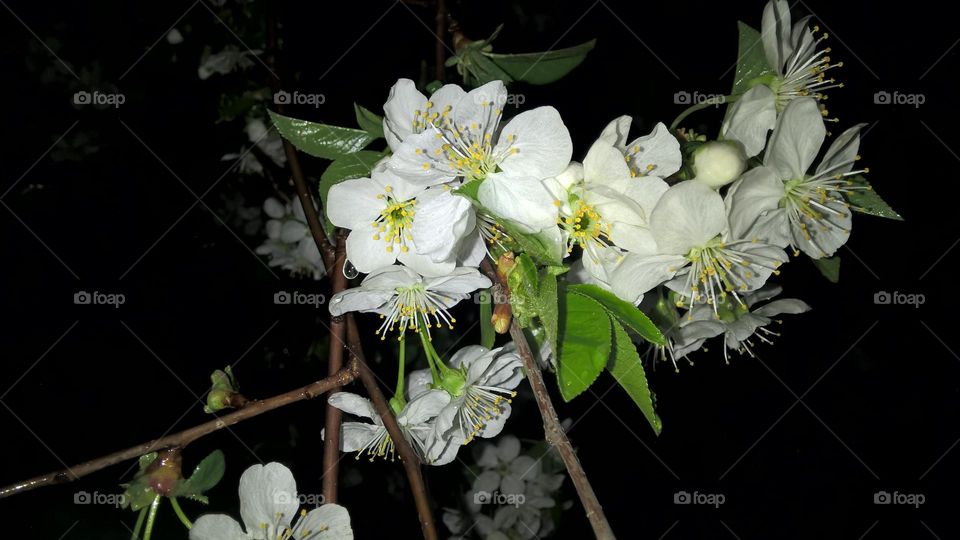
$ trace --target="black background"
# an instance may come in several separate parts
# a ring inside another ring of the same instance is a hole
[[[212,214],[223,207],[221,197],[242,187],[218,156],[238,150],[242,124],[214,124],[223,78],[199,81],[195,72],[203,44],[244,46],[199,3],[45,3],[4,1],[2,39],[3,104],[2,185],[2,242],[0,416],[3,485],[206,420],[198,402],[212,370],[234,362],[244,392],[267,397],[325,374],[324,310],[274,307],[272,293],[285,289],[322,292],[327,285],[273,276],[250,251],[259,241],[227,229]],[[960,361],[952,275],[958,258],[956,118],[953,99],[959,33],[949,18],[922,4],[897,9],[875,2],[800,2],[794,14],[810,13],[831,35],[832,57],[845,63],[835,74],[847,87],[830,92],[829,105],[840,126],[869,121],[860,151],[876,188],[906,219],[905,223],[858,215],[843,257],[840,285],[829,284],[803,257],[790,262],[780,278],[787,295],[805,299],[815,310],[786,320],[777,346],[761,348],[761,361],[741,357],[724,366],[717,347],[677,373],[662,364],[651,376],[665,430],[657,438],[625,395],[607,377],[571,404],[556,400],[561,416],[576,422],[569,434],[620,538],[954,538],[960,533],[955,515]],[[609,119],[630,113],[645,131],[656,121],[668,122],[684,108],[673,101],[674,92],[725,93],[731,85],[739,18],[758,28],[763,1],[741,2],[460,2],[450,6],[466,34],[479,40],[506,22],[497,51],[537,51],[598,38],[597,48],[572,75],[549,87],[516,86],[528,108],[548,103],[558,108],[571,131],[577,159]],[[326,95],[323,107],[294,110],[293,115],[340,125],[353,125],[353,100],[377,111],[397,77],[419,78],[422,60],[433,60],[432,9],[374,0],[364,2],[278,3],[284,25],[284,72],[302,72],[288,87]],[[214,447],[227,452],[228,476],[211,494],[213,509],[236,513],[236,479],[248,464],[281,460],[294,468],[302,493],[319,492],[322,405],[319,401],[291,406],[197,442],[185,452],[187,469]],[[116,493],[127,465],[118,465],[68,486],[46,488],[0,501],[3,538],[23,529],[32,538],[127,538],[135,516],[111,508],[73,505],[76,491]],[[416,538],[419,529],[398,466],[347,459],[342,501],[351,511],[358,538]],[[117,110],[72,107],[71,94],[83,88],[38,41],[39,36],[77,73],[96,60],[102,78],[127,97]],[[56,161],[44,152],[76,121],[75,130],[94,135],[99,151],[79,161]],[[427,481],[439,505],[452,505],[466,486],[456,466],[426,470]],[[533,403],[521,401],[507,427],[527,440],[542,437]],[[80,290],[124,293],[128,302],[119,308],[74,305],[72,295]],[[559,538],[587,538],[591,534],[578,503],[562,517]],[[675,491],[724,494],[721,508],[674,505]],[[920,508],[873,504],[875,491],[924,494]],[[925,294],[920,307],[874,304],[878,291]],[[922,106],[875,104],[875,92],[924,95]],[[168,511],[155,529],[158,538],[183,538],[184,531]],[[173,23],[185,31],[185,42],[173,47],[162,38]],[[717,126],[721,112],[705,111],[686,123]],[[393,354],[370,339],[370,357]],[[308,173],[319,176],[323,162],[307,160]],[[394,377],[390,361],[377,369],[386,381]],[[259,63],[245,75],[266,81]],[[60,74],[54,83],[40,79],[43,70]],[[265,46],[257,37],[244,39],[252,49]],[[184,503],[191,516],[200,514],[199,504]],[[463,311],[463,330],[476,317]],[[569,482],[565,498],[576,500]]]

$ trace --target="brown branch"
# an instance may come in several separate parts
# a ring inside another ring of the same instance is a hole
[[[142,443],[114,453],[0,488],[0,498],[6,497],[25,492],[43,486],[67,483],[105,468],[159,450],[173,448],[182,448],[201,437],[275,409],[300,401],[312,399],[329,391],[352,381],[359,375],[358,361],[352,361],[349,365],[329,377],[302,387],[266,399],[249,401],[244,407],[231,413],[180,432]]]
[[[601,505],[577,456],[559,421],[539,366],[531,350],[522,329],[514,318],[510,327],[510,333],[521,359],[543,421],[545,439],[559,454],[576,489],[596,538],[604,540],[614,540],[615,536],[606,518]],[[482,262],[482,270],[494,283],[499,282],[504,291],[509,292],[507,284],[493,267],[488,259]]]
[[[393,442],[399,455],[407,476],[416,506],[423,534],[425,540],[437,540],[437,534],[430,502],[422,476],[419,459],[405,438],[397,421],[388,403],[378,385],[375,376],[364,360],[361,353],[360,357],[354,353],[354,358],[358,361],[359,377],[365,387]],[[356,323],[352,315],[348,313],[346,317],[349,348],[352,353],[359,350],[360,338]]]
[[[322,492],[327,503],[337,503],[339,469],[342,411],[328,404],[325,411],[325,432],[323,452],[323,462],[324,472],[322,478]],[[332,374],[341,369],[343,362],[343,347],[345,343],[346,329],[343,318],[331,316],[330,323],[330,334],[328,364],[328,374]],[[343,272],[346,257],[345,252],[346,237],[341,232],[336,248],[336,255],[332,270],[329,275],[331,282],[333,295],[347,289],[347,280]],[[355,354],[355,359],[360,355]]]

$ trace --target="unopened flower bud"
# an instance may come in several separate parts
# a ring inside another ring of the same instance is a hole
[[[695,175],[694,179],[705,184],[710,187],[716,189],[730,183],[739,178],[744,170],[746,163],[744,154],[738,143],[731,141],[710,141],[702,145],[693,152],[693,170]]]
[[[491,318],[491,322],[494,329],[498,334],[506,334],[509,330],[512,318],[509,304],[495,304]]]

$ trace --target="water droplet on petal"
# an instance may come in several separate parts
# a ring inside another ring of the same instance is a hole
[[[343,271],[343,275],[348,279],[352,279],[358,276],[359,272],[353,264],[348,260],[344,262]]]

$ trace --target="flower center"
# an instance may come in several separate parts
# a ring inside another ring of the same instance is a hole
[[[498,417],[504,413],[504,404],[510,404],[516,392],[497,387],[489,386],[470,385],[466,389],[464,400],[458,412],[459,417],[463,432],[467,435],[464,444],[471,442],[475,436],[481,432],[489,421]]]
[[[825,40],[830,36],[824,32],[820,37],[806,42],[804,47],[798,48],[785,61],[780,75],[775,78],[770,87],[777,97],[777,109],[781,113],[788,103],[797,97],[812,97],[820,101],[826,100],[826,95],[822,92],[834,88],[842,88],[844,83],[838,83],[835,78],[827,78],[826,73],[830,69],[842,67],[844,63],[831,64],[829,54],[832,50],[828,47],[818,51],[816,47],[818,43]],[[811,29],[814,34],[819,31],[819,27],[815,26]],[[826,108],[822,114],[827,115]]]
[[[720,317],[718,306],[727,301],[727,293],[731,293],[737,303],[741,305],[745,304],[738,294],[751,288],[751,283],[759,273],[768,270],[779,276],[778,268],[782,262],[775,258],[747,252],[738,248],[742,245],[750,243],[749,239],[726,244],[719,235],[703,246],[692,248],[686,257],[690,265],[682,296],[675,304],[679,307],[685,307],[684,297],[689,297],[691,304],[704,303],[712,306],[716,316]]]
[[[412,241],[412,236],[409,231],[415,212],[416,199],[401,201],[394,197],[392,187],[388,185],[384,187],[385,193],[377,195],[377,199],[384,200],[386,204],[380,212],[380,216],[371,225],[375,229],[373,240],[377,241],[382,239],[385,243],[387,252],[393,252],[395,246],[399,246],[400,251],[404,253],[409,251],[408,242]]]
[[[427,289],[421,282],[404,287],[395,288],[395,295],[388,302],[388,313],[380,316],[383,321],[376,333],[384,340],[388,331],[398,330],[400,334],[397,339],[402,339],[406,330],[410,329],[417,334],[424,327],[429,337],[431,328],[445,325],[452,330],[456,319],[451,316],[444,302],[452,300],[449,296]]]
[[[580,199],[573,205],[574,210],[572,214],[561,219],[561,224],[569,235],[567,253],[570,253],[575,245],[579,245],[585,251],[590,244],[600,248],[609,246],[610,224],[605,222],[593,206]]]

